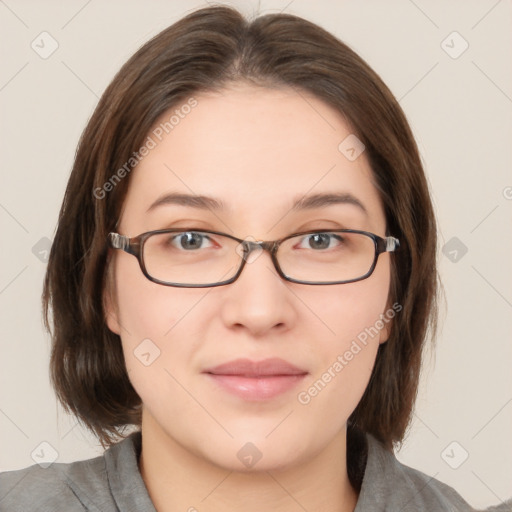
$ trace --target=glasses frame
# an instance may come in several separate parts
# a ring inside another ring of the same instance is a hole
[[[208,288],[226,285],[235,282],[242,272],[248,258],[253,251],[259,248],[270,253],[271,259],[278,274],[286,281],[300,284],[313,285],[323,285],[346,284],[367,279],[373,272],[376,266],[379,255],[385,252],[395,252],[400,246],[399,240],[393,236],[381,237],[371,232],[349,229],[320,229],[297,232],[275,241],[254,241],[244,240],[222,232],[208,230],[188,228],[171,228],[149,231],[131,238],[114,232],[108,234],[108,243],[111,248],[121,250],[136,257],[142,272],[147,279],[155,283],[167,286],[187,288]],[[183,232],[206,233],[224,236],[238,242],[243,247],[244,253],[238,270],[234,276],[227,280],[211,284],[191,284],[171,283],[157,279],[148,274],[143,257],[144,251],[144,244],[149,237],[156,234],[171,233],[183,233]],[[276,256],[280,245],[285,241],[296,236],[317,233],[353,233],[365,235],[374,241],[375,254],[372,265],[367,273],[360,277],[348,280],[331,282],[318,282],[304,281],[291,278],[284,273],[280,267]]]

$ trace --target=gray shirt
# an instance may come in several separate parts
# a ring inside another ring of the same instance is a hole
[[[0,512],[61,512],[89,511],[100,512],[131,512],[139,511],[156,512],[138,468],[138,462],[141,446],[141,433],[137,432],[110,448],[102,455],[92,459],[70,463],[54,463],[46,469],[36,465],[20,470],[0,473]],[[366,434],[366,448],[367,456],[358,501],[354,512],[399,511],[438,512],[442,511],[459,512],[475,512],[473,508],[451,487],[423,473],[402,464],[371,435]],[[489,511],[512,511],[512,499]]]

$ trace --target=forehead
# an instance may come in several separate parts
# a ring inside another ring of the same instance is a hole
[[[372,182],[372,174],[364,153],[352,162],[339,149],[339,144],[351,134],[350,127],[341,114],[314,96],[288,88],[270,89],[246,85],[235,85],[221,91],[195,94],[192,102],[178,104],[161,116],[148,135],[155,142],[154,146],[132,172],[130,185],[125,204],[125,217],[156,214],[157,209],[149,207],[165,193],[178,193],[219,198],[223,204],[223,214],[239,217],[255,227],[256,222],[270,223],[305,195],[339,192],[353,196],[362,202],[370,218],[381,226],[383,219],[383,212],[377,192]],[[187,104],[194,104],[193,108],[181,108]]]

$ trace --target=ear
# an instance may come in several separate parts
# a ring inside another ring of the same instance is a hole
[[[379,344],[382,344],[386,342],[389,338],[391,330],[392,322],[392,320],[383,319],[382,321],[384,322],[384,327],[380,330],[379,339]]]
[[[387,314],[390,310],[391,312],[396,313],[393,307],[387,304],[386,309],[382,315],[381,320],[384,325],[380,330],[379,339],[379,344],[385,343],[389,338],[392,328],[394,321],[393,319],[395,315],[394,313],[391,317]]]
[[[116,301],[114,266],[114,261],[111,261],[109,257],[106,264],[107,265],[105,287],[103,291],[103,301],[104,319],[110,331],[120,336],[121,332],[119,317],[119,314]]]

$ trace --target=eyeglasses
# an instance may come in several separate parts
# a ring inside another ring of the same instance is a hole
[[[399,240],[391,236],[383,238],[369,232],[349,229],[331,230],[318,230],[296,233],[276,241],[261,241],[243,240],[222,232],[179,228],[151,231],[132,238],[116,233],[109,233],[108,240],[112,248],[122,250],[136,257],[143,273],[150,281],[167,286],[196,288],[221,286],[233,283],[240,275],[246,263],[251,263],[263,251],[268,251],[279,275],[285,280],[296,283],[314,285],[346,284],[368,278],[374,270],[380,253],[393,252],[400,248]]]

